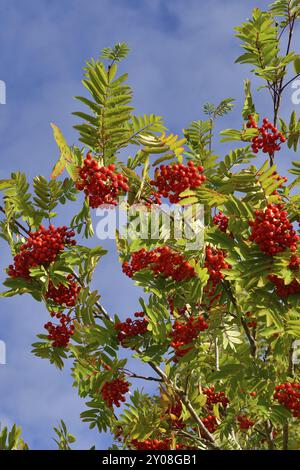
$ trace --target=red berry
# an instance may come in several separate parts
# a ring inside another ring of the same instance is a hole
[[[214,216],[213,221],[214,224],[217,225],[222,232],[226,232],[227,231],[229,218],[220,211],[217,215]]]
[[[76,245],[76,241],[71,239],[75,236],[74,231],[70,230],[66,227],[60,227],[56,228],[51,224],[47,230],[42,225],[37,232],[31,232],[26,242],[20,248],[20,252],[14,256],[14,264],[9,266],[8,271],[8,275],[14,278],[20,277],[26,279],[30,279],[30,268],[38,266],[48,267],[64,249],[66,245]]]
[[[185,261],[181,253],[172,251],[169,247],[165,246],[156,248],[150,251],[146,251],[144,248],[132,254],[130,263],[125,261],[122,266],[123,271],[127,276],[132,277],[135,273],[144,269],[148,269],[152,271],[155,276],[161,275],[166,278],[170,277],[175,281],[182,281],[190,279],[196,275],[194,268],[189,263]]]
[[[266,210],[262,211],[255,211],[256,217],[254,221],[250,221],[249,225],[251,229],[251,235],[249,238],[250,241],[255,241],[259,247],[261,251],[268,255],[272,256],[283,251],[288,247],[291,251],[295,251],[300,237],[296,235],[292,225],[287,218],[287,212],[283,210],[283,206],[278,204],[269,204]]]
[[[261,150],[265,153],[269,153],[269,155],[273,155],[275,151],[281,150],[280,144],[285,142],[286,140],[282,133],[278,131],[276,127],[266,118],[263,119],[263,125],[259,128],[252,116],[249,116],[249,120],[246,125],[247,128],[253,128],[258,129],[259,135],[254,137],[252,140],[252,149],[254,153],[258,153],[259,150]]]
[[[206,249],[206,257],[204,267],[206,267],[210,276],[207,284],[205,288],[205,291],[209,297],[214,296],[218,284],[224,279],[224,275],[220,270],[227,269],[231,269],[231,265],[225,261],[225,256],[226,254],[224,250],[207,246]]]
[[[48,339],[52,341],[52,347],[65,347],[68,345],[70,338],[74,333],[75,327],[72,322],[72,320],[69,315],[65,315],[61,313],[57,313],[51,312],[51,317],[55,317],[60,320],[59,325],[54,325],[51,321],[44,325],[45,328],[48,332]]]
[[[173,325],[173,329],[170,335],[172,340],[171,343],[171,347],[173,347],[175,351],[175,361],[179,357],[183,356],[192,349],[192,347],[186,348],[185,346],[189,345],[198,337],[199,333],[203,331],[208,328],[208,324],[205,322],[204,318],[200,316],[196,318],[192,316],[187,319],[176,320]]]
[[[177,164],[171,165],[161,165],[160,168],[155,170],[155,179],[151,181],[151,185],[157,187],[159,195],[168,198],[171,203],[177,203],[181,200],[180,193],[188,189],[195,189],[200,186],[207,179],[203,174],[204,168],[200,165],[196,168],[193,162],[189,161],[187,166],[182,164],[178,165]]]
[[[236,417],[239,424],[240,429],[243,430],[247,430],[254,426],[255,425],[255,421],[251,420],[244,415],[240,415]]]
[[[295,383],[286,382],[276,386],[274,395],[274,399],[276,400],[283,406],[291,411],[294,417],[300,418],[300,383],[294,382]]]
[[[126,347],[126,339],[135,337],[139,335],[143,335],[147,332],[147,328],[148,322],[146,319],[140,320],[132,320],[129,318],[124,322],[120,322],[115,324],[115,328],[118,332],[117,336],[119,340],[123,347]],[[137,312],[134,314],[136,318],[144,316],[144,312]]]
[[[50,282],[47,291],[45,295],[46,299],[53,301],[55,303],[64,307],[71,307],[75,306],[81,288],[78,283],[74,281],[74,277],[70,274],[67,279],[68,279],[68,285],[59,284],[56,288],[50,280]]]
[[[84,191],[89,200],[89,203],[92,208],[96,208],[104,204],[117,205],[117,198],[121,192],[128,192],[129,188],[128,184],[128,178],[120,174],[115,172],[115,165],[111,164],[107,167],[98,165],[100,164],[88,154],[81,169],[80,169],[79,174],[80,178],[76,184],[77,189]]]

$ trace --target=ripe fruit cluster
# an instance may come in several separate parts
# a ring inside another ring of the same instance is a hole
[[[300,383],[285,382],[285,383],[276,386],[274,395],[274,399],[277,400],[283,406],[291,411],[294,417],[300,418]]]
[[[162,440],[154,439],[148,439],[144,441],[139,441],[135,439],[131,441],[131,445],[137,450],[171,450],[172,440],[171,438],[166,438]],[[179,449],[183,447],[181,444],[177,444],[175,449]]]
[[[292,270],[296,270],[299,269],[300,265],[300,257],[299,257],[295,254],[291,256],[289,264],[289,268]]]
[[[287,296],[300,293],[300,283],[295,279],[293,279],[291,283],[287,285],[284,282],[284,280],[275,275],[269,275],[268,278],[275,286],[276,290],[276,294],[281,297],[287,297]]]
[[[158,194],[163,197],[168,198],[171,203],[178,203],[181,199],[179,194],[188,189],[195,189],[200,186],[207,179],[203,174],[204,168],[200,165],[196,167],[193,161],[189,161],[187,166],[182,164],[168,165],[161,165],[159,169],[156,170],[155,175],[155,179],[151,181],[151,185],[156,187],[158,190]]]
[[[148,320],[144,319],[138,320],[132,320],[131,318],[127,318],[125,322],[119,322],[115,324],[115,328],[118,332],[117,336],[119,341],[123,347],[126,347],[126,340],[129,338],[135,337],[139,335],[144,335],[147,331]],[[136,318],[140,317],[140,318],[144,317],[144,312],[137,312],[134,314]]]
[[[120,407],[121,403],[126,401],[125,396],[124,396],[129,390],[129,382],[125,381],[123,377],[119,377],[105,383],[101,390],[101,394],[103,399],[110,408],[114,405],[117,407]]]
[[[247,128],[251,128],[258,129],[259,135],[254,137],[252,140],[252,149],[254,153],[258,153],[261,149],[264,153],[268,153],[270,155],[274,154],[275,151],[279,151],[281,148],[281,144],[287,140],[282,133],[266,118],[263,119],[263,125],[260,127],[258,127],[257,123],[250,114],[249,119],[246,125]]]
[[[256,217],[254,221],[249,221],[249,225],[251,228],[251,235],[249,238],[250,241],[255,241],[262,252],[270,256],[282,252],[287,248],[292,251],[296,251],[298,241],[300,237],[296,235],[296,233],[287,217],[287,212],[283,210],[283,206],[276,204],[269,204],[266,210],[262,211],[256,210],[255,215]]]
[[[72,320],[69,315],[67,315],[60,313],[51,312],[51,317],[55,317],[60,321],[59,325],[56,325],[51,322],[46,323],[44,326],[48,333],[48,338],[52,343],[52,347],[65,347],[68,345],[70,338],[74,333],[75,327],[72,322]]]
[[[205,291],[209,296],[213,296],[215,293],[217,285],[224,279],[224,275],[220,270],[226,269],[230,269],[231,265],[225,261],[225,256],[226,254],[224,250],[207,246],[206,249],[206,257],[204,267],[206,267],[210,276],[206,287]]]
[[[256,328],[257,326],[257,322],[254,317],[254,314],[251,312],[247,312],[246,315],[246,321],[248,328]]]
[[[226,232],[228,227],[229,218],[220,211],[219,213],[214,216],[213,221],[214,225],[217,225],[222,232]]]
[[[79,170],[79,175],[81,179],[77,182],[76,187],[79,190],[83,190],[89,201],[90,207],[96,208],[104,204],[117,205],[117,198],[121,192],[128,192],[129,188],[128,184],[128,178],[119,173],[116,173],[116,169],[115,165],[111,164],[107,166],[100,166],[96,159],[92,158],[91,154],[87,154],[86,158],[85,158],[83,167]]]
[[[182,429],[186,426],[185,425],[182,419],[180,418],[182,413],[182,405],[180,401],[178,401],[169,406],[167,411],[170,417],[172,427],[178,429]]]
[[[254,426],[255,425],[255,421],[252,420],[247,417],[248,416],[243,415],[239,415],[238,417],[237,415],[237,421],[241,430],[247,430]]]
[[[288,179],[287,177],[283,177],[279,175],[275,170],[272,174],[272,177],[273,175],[275,181],[282,181],[278,188],[282,188],[283,187],[283,183],[285,183],[289,180]],[[279,194],[277,190],[274,190],[272,193],[272,195],[277,195]],[[281,197],[279,197],[279,200],[281,200]]]
[[[47,292],[46,292],[45,296],[47,300],[50,300],[59,305],[63,307],[74,307],[76,303],[81,288],[75,280],[73,275],[70,274],[67,276],[68,284],[69,285],[59,284],[56,288],[50,280]]]
[[[212,410],[212,405],[219,403],[225,408],[227,407],[229,403],[229,399],[226,397],[225,392],[221,391],[216,393],[215,391],[215,387],[213,386],[208,388],[203,388],[203,395],[204,393],[207,397],[206,406],[209,410]]]
[[[162,203],[161,199],[161,195],[153,190],[151,190],[151,192],[150,196],[147,197],[147,200],[144,205],[147,207],[150,207],[154,205],[161,205]]]
[[[14,258],[14,264],[9,266],[8,271],[8,275],[14,278],[19,278],[30,279],[30,268],[43,265],[43,266],[48,267],[51,262],[55,261],[57,257],[64,249],[66,245],[75,245],[76,241],[71,239],[75,236],[75,231],[69,230],[66,226],[56,228],[52,225],[47,229],[42,226],[41,225],[39,230],[35,232],[31,232],[26,242],[20,247],[20,251]]]
[[[175,351],[175,359],[179,357],[183,357],[186,353],[192,349],[192,347],[187,348],[185,347],[193,342],[198,336],[200,332],[208,328],[208,325],[202,316],[195,318],[192,316],[187,319],[183,320],[176,320],[173,325],[172,333],[170,335],[172,339],[171,344]]]
[[[132,278],[135,273],[143,269],[149,269],[156,275],[161,275],[166,278],[170,277],[175,281],[182,281],[187,280],[195,276],[195,270],[184,258],[181,254],[173,251],[169,247],[165,246],[156,248],[150,251],[146,251],[144,248],[132,254],[130,263],[125,261],[122,266],[123,273]]]

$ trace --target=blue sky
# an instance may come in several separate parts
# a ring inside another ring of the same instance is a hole
[[[243,98],[242,80],[249,76],[249,68],[233,64],[240,52],[238,40],[233,38],[233,28],[247,18],[254,6],[265,7],[269,1],[212,0],[208,2],[196,0],[74,0],[34,1],[0,0],[2,19],[0,34],[0,79],[7,83],[7,105],[0,105],[0,145],[1,149],[0,178],[7,178],[12,171],[25,171],[29,178],[39,174],[48,175],[58,155],[57,149],[52,137],[50,122],[55,122],[63,131],[69,143],[75,142],[77,137],[72,125],[76,122],[71,112],[79,109],[72,97],[82,93],[81,79],[84,62],[92,57],[97,57],[101,48],[126,40],[133,51],[122,67],[130,73],[129,81],[134,90],[134,103],[137,113],[153,113],[164,116],[167,126],[173,131],[178,132],[191,121],[201,117],[201,106],[207,101],[218,102],[229,95],[237,100],[235,111],[221,125],[225,127],[241,127],[240,108]],[[0,299],[0,338],[7,343],[7,366],[0,366],[0,419],[9,424],[16,422],[23,427],[25,437],[32,449],[54,448],[52,426],[63,418],[77,438],[77,448],[87,448],[94,444],[102,450],[110,443],[110,437],[89,431],[87,425],[80,422],[79,415],[84,408],[83,402],[77,398],[67,369],[61,372],[46,362],[33,357],[30,352],[36,333],[41,332],[47,316],[44,307],[29,298]],[[104,305],[112,314],[117,313],[122,317],[130,316],[138,306],[139,291],[120,271],[116,253],[112,251],[111,255],[105,257],[97,270],[94,285],[100,291]],[[1,258],[1,275],[11,259],[5,243],[0,240]],[[266,93],[257,95],[258,110],[270,110],[270,103]],[[279,169],[283,173],[293,157],[288,153],[282,153]],[[293,107],[288,89],[282,115],[288,116]],[[70,216],[69,211],[63,211],[61,221]],[[225,152],[217,143],[216,147],[222,156]],[[112,243],[104,243],[104,247],[113,249]]]

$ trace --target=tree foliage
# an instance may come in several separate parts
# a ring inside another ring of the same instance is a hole
[[[221,141],[239,143],[225,155],[215,155],[213,130],[215,121],[233,110],[233,98],[224,99],[218,106],[207,102],[203,107],[204,117],[187,124],[181,137],[166,129],[161,117],[152,114],[136,116],[132,104],[132,91],[127,82],[127,74],[119,73],[120,64],[130,50],[124,42],[103,50],[99,59],[88,61],[84,70],[83,84],[87,94],[76,98],[86,109],[73,113],[81,120],[75,127],[79,135],[79,145],[69,146],[58,126],[51,124],[60,154],[49,180],[40,174],[30,185],[23,173],[13,173],[10,178],[0,181],[3,203],[1,207],[1,236],[8,244],[15,261],[20,256],[30,261],[27,277],[13,276],[9,267],[1,296],[29,294],[60,320],[67,314],[67,324],[74,325],[71,340],[58,345],[53,342],[51,326],[47,326],[48,334],[39,334],[32,353],[62,369],[66,360],[72,361],[72,375],[78,394],[86,400],[86,408],[81,415],[83,422],[100,432],[110,430],[116,441],[114,448],[139,449],[152,444],[170,449],[300,449],[299,416],[273,396],[277,385],[300,382],[299,366],[293,360],[293,341],[300,339],[299,250],[290,251],[288,245],[270,257],[251,236],[251,223],[270,206],[279,206],[295,232],[300,215],[299,196],[300,167],[298,161],[293,162],[288,182],[275,171],[279,152],[270,152],[263,165],[257,166],[251,143],[259,135],[260,129],[246,126],[250,115],[258,122],[260,114],[252,96],[250,79],[245,82],[245,103],[241,113],[241,128],[222,130]],[[81,191],[80,181],[87,152],[91,153],[99,172],[109,167],[107,179],[117,170],[128,179],[129,192],[125,204],[127,208],[140,204],[145,208],[147,229],[160,221],[162,229],[157,239],[127,238],[118,233],[116,239],[121,263],[128,268],[133,254],[150,252],[164,246],[194,273],[180,280],[153,268],[154,261],[142,264],[132,275],[132,279],[146,294],[140,299],[141,311],[126,323],[122,311],[113,317],[104,309],[101,299],[101,282],[98,291],[91,288],[94,271],[106,252],[101,246],[86,247],[82,239],[94,237],[88,191]],[[244,53],[237,59],[237,63],[250,65],[272,97],[274,114],[270,119],[274,127],[279,125],[284,137],[283,144],[296,153],[300,139],[300,121],[294,111],[288,124],[279,116],[281,101],[289,80],[290,66],[299,57],[291,48],[292,31],[300,13],[299,1],[278,0],[266,11],[254,9],[252,17],[236,29]],[[204,204],[204,246],[191,249],[186,236],[169,236],[162,208],[154,199],[153,181],[160,166],[166,162],[170,165],[196,165],[205,176],[202,183],[186,189],[180,193],[182,207]],[[54,260],[33,264],[25,244],[44,225],[54,224],[61,206],[65,204],[74,210],[66,224],[75,230],[78,243],[59,245]],[[0,449],[28,448],[20,437],[20,430],[14,426],[9,434],[6,427],[0,432]],[[106,391],[112,383],[115,391],[125,383],[130,387],[130,394],[121,408],[108,406]],[[75,439],[62,421],[55,429],[57,446],[67,451]],[[126,367],[130,355],[152,371],[152,376],[142,376]],[[73,304],[57,303],[56,295],[63,299],[72,282],[79,288]],[[135,385],[139,379],[144,385],[151,381],[157,385],[157,391],[151,394]],[[129,147],[132,153],[125,163],[123,157]],[[156,206],[157,221],[148,207]],[[80,209],[71,203],[78,200],[83,204]],[[286,40],[288,44],[287,53],[282,53]],[[69,176],[60,177],[65,170]]]

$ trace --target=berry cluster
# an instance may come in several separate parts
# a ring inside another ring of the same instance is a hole
[[[283,187],[283,183],[285,183],[289,180],[288,179],[287,177],[283,177],[279,175],[275,170],[272,174],[272,177],[273,175],[275,181],[282,181],[278,188],[282,188]],[[277,190],[274,190],[272,193],[272,195],[277,195],[279,194]],[[281,197],[279,197],[279,200],[281,200]]]
[[[206,267],[210,276],[206,287],[205,291],[209,296],[213,296],[215,293],[217,285],[224,279],[224,274],[220,271],[226,269],[230,269],[231,265],[226,262],[225,257],[225,251],[220,249],[211,247],[212,246],[206,246],[206,255],[204,267]]]
[[[213,221],[214,225],[217,225],[222,232],[226,232],[227,231],[229,218],[220,211],[219,213],[214,216]]]
[[[187,280],[195,276],[195,270],[184,258],[182,254],[172,251],[169,247],[165,246],[156,248],[150,251],[146,251],[144,248],[132,254],[131,258],[131,262],[124,262],[122,266],[123,272],[128,276],[132,278],[135,273],[143,269],[149,269],[156,275],[161,275],[166,278],[170,277],[175,281],[182,281]]]
[[[180,418],[182,413],[182,405],[180,401],[178,401],[169,406],[167,411],[170,416],[171,420],[172,427],[178,429],[182,429],[186,426],[185,425],[182,419]]]
[[[276,290],[276,294],[281,297],[287,297],[287,296],[300,293],[300,283],[295,279],[293,279],[291,283],[287,285],[284,282],[284,280],[275,275],[269,275],[268,278],[275,286]]]
[[[251,312],[247,312],[246,315],[247,320],[246,320],[248,328],[256,328],[257,326],[257,321],[253,318],[254,314]]]
[[[144,312],[137,312],[134,314],[136,318],[143,318],[143,319],[132,320],[131,318],[127,318],[125,322],[119,322],[115,324],[115,328],[118,332],[117,336],[119,341],[123,347],[126,347],[126,340],[129,338],[135,337],[139,335],[143,335],[147,332],[147,328],[148,322],[144,317]]]
[[[175,310],[174,299],[170,297],[167,298],[167,299],[169,306],[171,315],[174,315]],[[185,314],[186,313],[188,309],[186,305],[184,305],[184,306],[180,308],[178,306],[177,310],[177,313],[181,316]]]
[[[172,333],[170,335],[172,340],[171,343],[171,347],[173,347],[175,351],[175,358],[182,357],[189,351],[193,348],[192,347],[186,348],[186,346],[192,343],[198,336],[200,332],[208,328],[208,326],[202,316],[195,318],[192,316],[187,319],[183,320],[176,320],[173,325]],[[182,347],[185,347],[183,350]]]
[[[299,257],[295,254],[291,256],[289,264],[289,268],[292,270],[296,270],[299,269],[300,265],[300,257]]]
[[[60,321],[59,325],[56,325],[51,322],[46,323],[44,326],[48,333],[48,338],[52,343],[52,347],[65,347],[68,345],[70,338],[74,333],[75,327],[70,316],[60,313],[51,312],[51,317],[55,317]]]
[[[243,415],[239,415],[238,417],[237,415],[237,419],[239,426],[239,428],[242,430],[247,430],[254,426],[255,425],[255,421],[252,420],[247,417],[248,416]]]
[[[91,154],[88,154],[84,161],[84,166],[79,170],[79,175],[81,179],[77,182],[76,187],[79,190],[83,190],[85,194],[89,199],[90,208],[96,208],[104,204],[117,205],[117,198],[120,192],[128,192],[129,188],[128,184],[128,178],[119,173],[115,172],[116,167],[112,164],[105,166],[100,166],[96,159],[92,158]]]
[[[203,388],[203,395],[204,393],[207,397],[206,406],[210,411],[212,409],[212,405],[219,403],[225,408],[227,407],[229,403],[229,399],[226,397],[225,392],[222,391],[217,393],[215,391],[215,387],[213,386],[208,388]]]
[[[161,195],[153,190],[151,190],[151,192],[150,196],[148,196],[146,201],[144,205],[147,207],[151,207],[154,205],[161,205],[162,203],[161,199]]]
[[[262,252],[271,256],[281,252],[288,248],[292,251],[296,251],[297,243],[300,240],[287,217],[287,212],[283,210],[283,205],[269,204],[266,210],[262,211],[256,210],[255,215],[256,217],[254,221],[249,221],[249,225],[251,228],[251,235],[249,238],[250,241],[255,241]]]
[[[216,430],[218,426],[217,420],[215,416],[213,415],[209,415],[206,417],[202,418],[202,422],[206,428],[210,433],[214,433]],[[201,431],[201,436],[204,438],[206,438],[205,432]]]
[[[259,135],[254,137],[252,140],[252,149],[254,153],[258,153],[260,149],[265,153],[272,155],[275,151],[279,151],[281,148],[281,144],[287,140],[282,133],[266,118],[263,119],[263,125],[259,128],[253,116],[249,115],[249,120],[246,125],[247,128],[251,128],[258,129]]]
[[[14,264],[9,266],[8,271],[8,275],[14,278],[20,277],[26,279],[30,279],[30,268],[42,265],[46,267],[57,258],[58,254],[62,252],[66,245],[76,245],[76,241],[71,239],[75,236],[75,232],[64,226],[56,228],[51,224],[47,230],[41,225],[39,230],[30,234],[26,242],[20,248],[20,252],[14,256]]]
[[[274,399],[277,400],[283,406],[291,411],[294,417],[300,418],[300,383],[294,383],[286,382],[275,387]]]
[[[166,438],[162,440],[154,439],[148,439],[144,441],[139,441],[135,439],[131,441],[131,445],[137,450],[171,450],[172,440],[171,438]],[[183,447],[181,444],[177,444],[175,449],[180,449]]]
[[[103,386],[101,390],[101,394],[103,399],[109,407],[116,406],[120,408],[121,402],[125,402],[125,395],[129,390],[129,383],[120,377],[107,382]]]
[[[45,296],[47,300],[51,300],[55,303],[64,307],[74,307],[76,303],[81,288],[75,280],[73,275],[70,274],[67,276],[68,284],[69,285],[59,284],[56,288],[50,280],[47,292],[46,292]]]
[[[203,174],[204,168],[200,165],[196,167],[193,161],[189,161],[187,166],[182,164],[168,165],[161,165],[160,168],[155,171],[155,180],[151,180],[151,185],[156,187],[158,190],[158,195],[169,199],[170,203],[178,203],[181,199],[179,194],[188,189],[195,189],[200,186],[207,179]]]

